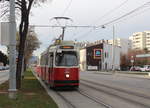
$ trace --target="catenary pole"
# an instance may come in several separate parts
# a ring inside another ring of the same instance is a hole
[[[113,38],[112,51],[112,69],[114,73],[115,71],[115,26],[113,24]]]
[[[10,39],[9,46],[9,63],[10,67],[9,78],[9,91],[8,89],[9,93],[9,98],[11,99],[15,99],[16,97],[16,91],[17,93],[16,84],[16,28],[15,13],[15,0],[11,0],[9,1],[10,5],[10,15],[9,19],[10,23],[9,30],[10,36],[9,41]]]

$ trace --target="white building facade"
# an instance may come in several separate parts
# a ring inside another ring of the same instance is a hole
[[[132,41],[132,49],[139,50],[148,49],[146,50],[150,51],[150,31],[145,31],[143,32],[139,32],[133,33],[133,35],[128,38]]]
[[[114,48],[114,56],[113,55],[113,50],[112,45],[105,43],[103,43],[103,49],[102,64],[102,70],[112,70],[114,65],[114,69],[119,70],[120,70],[120,61],[121,47],[115,45]],[[113,59],[113,57],[114,58],[114,62]]]
[[[114,69],[118,70],[120,69],[120,61],[121,47],[117,46],[114,46],[114,56],[113,55],[113,49],[112,45],[109,44],[104,42],[105,43],[101,43],[97,45],[94,45],[87,47],[84,48],[79,51],[80,55],[80,67],[81,71],[94,70],[96,71],[99,70],[105,71],[112,70],[113,68],[114,65]],[[94,58],[94,53],[92,53],[96,50],[100,50],[102,51],[100,57],[101,58]],[[114,57],[114,59],[112,58]]]

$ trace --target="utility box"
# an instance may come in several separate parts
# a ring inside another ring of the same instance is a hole
[[[9,34],[10,36],[9,31],[9,24],[11,23],[7,22],[0,22],[0,44],[3,45],[7,45],[5,46],[9,45]]]

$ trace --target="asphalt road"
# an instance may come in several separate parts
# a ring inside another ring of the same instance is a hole
[[[0,71],[0,84],[1,84],[7,80],[8,80],[9,74],[9,70],[2,70],[4,71]]]
[[[113,74],[106,74],[102,73],[102,74],[99,72],[100,73],[96,72],[81,72],[80,74],[80,78],[82,79],[86,79],[97,82],[106,83],[110,85],[118,86],[120,87],[124,87],[125,89],[125,87],[133,90],[137,90],[144,91],[144,93],[148,93],[149,95],[150,91],[150,77],[149,79],[147,78],[141,77],[143,78],[137,77],[135,76],[137,75],[129,75]]]
[[[80,75],[80,88],[92,96],[101,99],[104,103],[109,105],[113,107],[111,108],[150,108],[150,102],[149,104],[150,96],[150,79],[147,77],[138,77],[135,75],[131,75],[113,74],[109,74],[97,72],[81,72]]]

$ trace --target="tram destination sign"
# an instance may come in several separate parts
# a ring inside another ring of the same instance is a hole
[[[60,46],[60,49],[74,49],[74,46]]]

